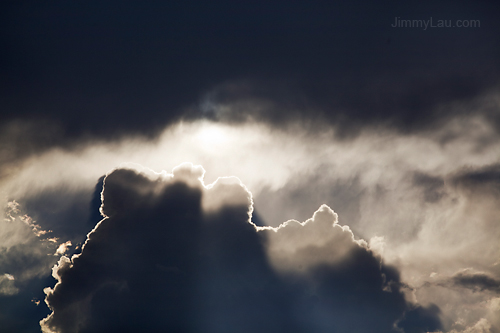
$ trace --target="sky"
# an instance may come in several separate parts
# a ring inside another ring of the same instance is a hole
[[[384,332],[500,333],[500,20],[500,4],[493,1],[303,1],[182,1],[58,1],[3,1],[0,7],[0,194],[0,332],[7,332]]]

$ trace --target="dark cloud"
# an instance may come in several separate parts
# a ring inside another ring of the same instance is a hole
[[[424,332],[430,332],[435,331],[441,327],[438,315],[441,313],[440,308],[433,304],[431,304],[427,307],[419,306],[413,309],[404,315],[404,320],[398,325],[403,329],[405,333],[413,333],[422,332],[421,327],[422,323],[427,323],[425,324],[429,326],[424,327]]]
[[[495,293],[500,294],[500,280],[489,274],[484,272],[475,272],[469,269],[465,269],[457,273],[451,277],[451,281],[453,285],[469,289],[476,291],[490,291]]]
[[[130,130],[153,136],[167,123],[186,116],[185,109],[196,108],[195,117],[200,116],[197,100],[205,94],[213,91],[214,101],[224,104],[249,101],[267,101],[272,106],[258,110],[244,107],[234,112],[236,118],[254,117],[281,126],[289,120],[317,118],[336,124],[348,135],[365,125],[388,124],[405,131],[441,123],[458,111],[453,109],[436,111],[435,107],[451,101],[470,99],[498,85],[500,74],[500,50],[496,41],[500,27],[496,18],[499,4],[489,1],[475,2],[463,1],[437,4],[430,1],[416,3],[355,1],[347,3],[316,1],[300,3],[255,1],[235,3],[227,1],[168,3],[158,2],[114,1],[103,3],[96,1],[77,1],[70,5],[62,1],[24,4],[8,0],[2,3],[0,20],[2,24],[1,41],[5,51],[1,57],[1,121],[42,117],[62,123],[65,137],[93,133],[107,137]],[[410,19],[480,20],[480,28],[391,28],[396,18]],[[244,88],[234,88],[234,82],[244,82]]]
[[[90,207],[88,223],[89,228],[87,229],[89,230],[95,226],[102,218],[102,215],[100,214],[101,198],[101,194],[103,186],[105,176],[101,176],[103,177],[100,177],[95,186],[94,190],[90,204]]]
[[[319,245],[301,247],[301,258],[307,258],[308,254],[328,251],[332,246],[346,253],[337,254],[337,261],[310,265],[301,272],[281,272],[271,265],[266,251],[270,241],[269,233],[276,233],[283,240],[301,230],[298,225],[283,226],[276,231],[258,229],[248,222],[252,196],[238,182],[231,179],[219,179],[212,187],[204,188],[198,180],[203,174],[201,169],[185,165],[174,169],[173,175],[144,173],[128,169],[118,169],[107,175],[104,184],[102,211],[106,216],[89,235],[81,255],[69,259],[62,257],[54,273],[59,281],[47,295],[46,300],[53,312],[41,326],[62,332],[126,332],[170,330],[178,332],[274,332],[279,331],[302,332],[390,332],[396,321],[410,332],[422,332],[427,329],[439,329],[438,310],[415,308],[407,304],[398,286],[400,282],[397,270],[382,264],[362,242],[354,241],[350,230],[327,221],[334,213],[324,205],[303,228],[310,234],[329,226],[334,242],[323,248]]]
[[[53,121],[49,121],[40,117],[35,120],[22,120],[5,121],[0,124],[0,180],[6,179],[18,170],[18,162],[32,155],[43,151],[63,141],[62,126]]]
[[[445,183],[442,177],[433,176],[429,175],[419,172],[415,172],[413,176],[413,183],[423,189],[423,196],[425,201],[428,202],[435,203],[439,201],[445,194]]]
[[[383,78],[386,73],[379,73],[380,77],[360,77],[358,82],[351,77],[339,78],[327,78],[310,86],[290,83],[297,80],[285,80],[286,83],[257,80],[233,81],[214,87],[208,95],[211,107],[204,115],[216,120],[228,122],[262,121],[285,130],[293,129],[298,122],[302,128],[312,131],[335,129],[337,138],[348,139],[355,137],[365,128],[373,129],[390,128],[401,134],[416,133],[436,130],[446,125],[451,119],[478,115],[492,121],[497,130],[500,111],[495,102],[484,102],[492,105],[486,106],[478,101],[486,95],[498,93],[497,85],[492,83],[486,87],[456,87],[456,78],[439,79],[433,76],[424,78],[414,73],[407,73],[403,70],[400,77]],[[346,76],[362,76],[362,73],[345,73]],[[437,80],[433,87],[429,81]],[[311,76],[311,82],[319,79]],[[206,105],[205,98],[200,105]]]
[[[495,164],[476,168],[469,168],[455,175],[451,180],[454,185],[469,192],[482,193],[493,198],[500,198],[500,164]]]

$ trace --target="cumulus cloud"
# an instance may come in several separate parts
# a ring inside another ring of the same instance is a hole
[[[188,163],[174,169],[172,174],[151,172],[143,168],[118,168],[109,173],[104,180],[101,211],[105,217],[89,234],[81,253],[70,258],[62,256],[52,273],[58,281],[54,288],[46,288],[46,302],[53,312],[40,323],[44,332],[93,332],[111,330],[129,331],[166,329],[203,332],[240,331],[246,332],[267,331],[322,332],[329,330],[340,332],[364,331],[387,332],[399,327],[408,327],[409,332],[441,328],[435,306],[426,308],[406,302],[399,288],[400,282],[397,270],[384,265],[371,251],[365,242],[356,240],[348,227],[338,225],[335,212],[324,205],[305,223],[290,221],[277,228],[255,226],[249,219],[253,210],[251,193],[236,179],[220,179],[206,187],[202,180],[204,170]]]
[[[277,269],[287,272],[294,272],[307,271],[312,267],[320,265],[325,265],[334,264],[344,259],[349,252],[361,247],[367,248],[367,243],[361,240],[357,242],[348,226],[340,226],[338,223],[338,216],[326,205],[322,205],[314,214],[312,218],[302,223],[293,220],[286,222],[268,233],[268,251],[271,262]]]

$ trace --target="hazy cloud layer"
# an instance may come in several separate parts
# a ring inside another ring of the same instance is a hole
[[[50,268],[58,260],[53,256],[64,254],[69,247],[68,246],[58,252],[59,242],[57,238],[52,235],[52,231],[43,229],[29,216],[23,213],[17,202],[11,201],[3,213],[3,218],[0,222],[0,227],[2,231],[0,234],[0,274],[3,274],[2,284],[14,286],[15,281],[24,281],[36,277],[44,277],[50,272]],[[7,295],[17,293],[17,288],[13,287],[6,292]],[[3,288],[0,288],[1,295]]]
[[[397,324],[411,332],[422,332],[441,328],[436,305],[425,308],[407,303],[399,287],[400,283],[398,271],[381,263],[364,242],[355,240],[350,230],[337,224],[335,214],[326,206],[321,207],[310,220],[301,225],[294,221],[275,229],[258,228],[249,221],[252,205],[251,193],[236,180],[220,179],[206,188],[202,183],[203,169],[186,164],[174,169],[173,174],[155,174],[147,170],[117,169],[107,175],[104,182],[102,211],[106,216],[89,235],[81,254],[70,258],[62,257],[53,273],[58,282],[54,289],[47,289],[46,302],[54,312],[41,323],[44,331],[51,332],[152,331],[160,329],[202,332],[240,331],[345,332],[359,331],[382,332],[392,331]],[[292,270],[280,270],[281,263],[288,267],[293,261]],[[324,238],[325,242],[311,243],[314,238]],[[296,243],[302,231],[305,241]]]

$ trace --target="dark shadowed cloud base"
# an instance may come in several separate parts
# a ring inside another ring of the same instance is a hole
[[[196,179],[199,175],[195,169],[186,165],[176,169],[172,178],[156,175],[156,179],[130,169],[117,169],[105,177],[102,212],[107,216],[89,235],[81,255],[69,259],[62,257],[54,275],[60,280],[53,291],[49,290],[46,300],[53,312],[41,326],[61,332],[154,332],[158,331],[201,332],[391,332],[397,324],[408,332],[422,332],[441,328],[436,306],[425,308],[408,304],[399,288],[399,275],[396,269],[386,266],[367,248],[356,244],[334,264],[321,264],[308,268],[307,274],[279,273],[270,265],[266,252],[267,233],[283,232],[263,229],[259,231],[247,220],[251,203],[249,194],[239,183],[225,184],[221,180],[208,190]],[[219,198],[222,192],[237,193],[247,202],[236,202]]]

